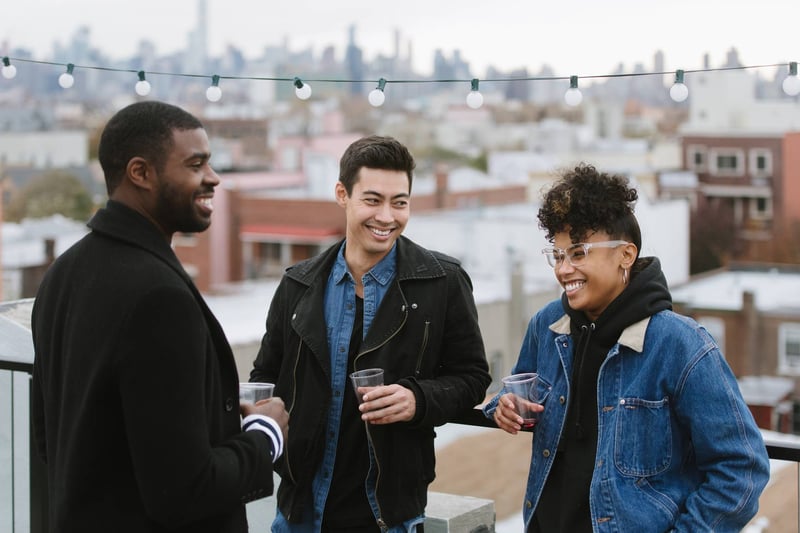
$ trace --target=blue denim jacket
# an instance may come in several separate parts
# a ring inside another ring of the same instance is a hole
[[[769,462],[764,442],[727,363],[710,334],[690,318],[664,310],[625,329],[606,357],[598,377],[598,439],[595,470],[590,487],[590,507],[594,532],[739,532],[757,511],[759,496],[769,478]],[[560,301],[554,301],[536,314],[530,322],[513,373],[533,371],[540,375],[540,395],[544,409],[535,428],[523,513],[525,524],[529,525],[551,467],[564,425],[569,401],[573,354],[573,339]],[[487,417],[492,417],[502,391],[483,407]]]

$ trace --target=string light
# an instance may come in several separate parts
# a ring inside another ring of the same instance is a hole
[[[2,76],[7,79],[12,79],[16,76],[17,70],[15,66],[10,63],[10,60],[7,56],[2,58],[3,66],[1,70],[0,68],[0,72],[2,72]]]
[[[578,87],[578,76],[572,75],[570,78],[570,86],[567,90],[564,95],[564,99],[566,104],[572,107],[578,106],[582,102],[583,96],[581,92]]]
[[[479,80],[475,78],[471,80],[471,90],[468,94],[466,98],[466,102],[468,106],[473,109],[477,109],[481,107],[484,100],[483,95],[479,91]]]
[[[379,78],[377,87],[370,92],[368,96],[368,100],[370,104],[374,107],[378,107],[382,106],[385,100],[385,95],[384,90],[387,80],[383,78]]]
[[[294,82],[297,91],[297,82],[302,83],[302,88],[310,93],[308,81],[315,82],[362,84],[370,80],[358,79],[315,79],[300,81],[299,78],[270,77],[221,76],[214,74],[212,78],[212,84],[206,91],[207,99],[215,102],[221,99],[222,92],[219,86],[220,79],[264,81]],[[477,90],[478,79],[398,79],[388,80],[380,78],[378,85],[369,95],[370,103],[375,107],[382,105],[385,100],[384,88],[387,83],[460,83],[471,81],[476,89],[472,98],[477,99],[480,94]],[[3,56],[1,74],[6,79],[15,78],[17,70],[11,61],[17,62],[60,66],[69,68],[70,64]],[[707,68],[675,72],[676,82],[674,86],[678,85],[678,72],[694,73],[784,67],[786,63],[748,65],[735,67]],[[791,96],[800,94],[800,78],[797,73],[797,62],[790,62],[789,67],[789,74],[783,82],[784,91]],[[568,79],[562,76],[543,76],[527,77],[486,78],[483,82],[519,82],[558,81]],[[563,96],[569,105],[579,105],[582,101],[582,95],[578,87],[578,75],[569,76],[570,86]],[[594,75],[581,77],[594,79],[651,76],[663,76],[671,72],[637,72],[635,73],[619,73],[608,75]],[[92,65],[73,65],[74,68],[99,70],[109,72],[126,72],[140,75],[140,82],[146,82],[143,71]],[[206,78],[207,74],[163,72],[149,72],[153,74],[167,76],[193,78]]]
[[[675,77],[674,84],[670,87],[669,94],[672,100],[676,102],[682,102],[686,100],[689,93],[689,89],[684,83],[684,70],[678,69],[675,73]]]
[[[782,90],[789,96],[795,96],[800,94],[800,77],[798,77],[798,66],[797,62],[789,62],[789,73],[782,83]]]
[[[137,73],[138,75],[138,80],[135,86],[135,92],[140,96],[146,96],[150,94],[151,88],[151,84],[146,80],[145,75],[145,71],[141,70]]]
[[[295,77],[293,82],[295,87],[295,93],[297,98],[301,100],[305,100],[309,99],[312,93],[312,89],[310,85],[302,81],[299,77]]]
[[[221,89],[219,86],[220,75],[212,75],[212,85],[208,87],[206,91],[206,95],[207,99],[211,102],[217,102],[221,99],[222,95]]]
[[[66,71],[60,75],[58,79],[58,83],[62,88],[67,89],[71,88],[74,84],[74,78],[73,74],[74,66],[71,62],[67,66]]]

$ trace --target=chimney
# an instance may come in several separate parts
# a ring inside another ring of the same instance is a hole
[[[758,341],[759,337],[759,321],[754,292],[745,289],[742,294],[742,310],[745,326],[745,347],[746,351],[743,372],[749,370],[752,375],[761,375],[764,373],[763,364],[763,355],[759,349],[759,345]]]
[[[55,259],[55,239],[51,238],[47,238],[44,242],[45,250],[45,266],[49,267],[53,263]]]
[[[442,209],[446,207],[446,199],[448,187],[448,180],[449,172],[447,166],[444,164],[437,164],[434,171],[435,179],[435,205],[436,209]]]

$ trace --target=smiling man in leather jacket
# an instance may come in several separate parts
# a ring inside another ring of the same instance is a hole
[[[470,279],[457,260],[423,248],[401,235],[408,221],[414,160],[406,147],[390,137],[371,136],[351,143],[342,158],[334,196],[346,215],[346,239],[326,251],[287,270],[271,303],[262,342],[250,380],[276,382],[276,394],[284,398],[294,424],[277,470],[281,477],[273,532],[362,533],[384,531],[399,533],[422,531],[428,486],[434,478],[434,428],[483,401],[490,380]],[[368,391],[359,406],[348,376],[352,371],[376,367],[384,369],[384,385]]]

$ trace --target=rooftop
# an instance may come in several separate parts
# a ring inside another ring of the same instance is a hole
[[[800,313],[800,301],[797,297],[800,293],[800,271],[772,267],[759,270],[755,269],[741,270],[735,269],[708,274],[671,289],[673,301],[696,308],[734,311],[742,309],[743,293],[748,292],[753,294],[755,307],[762,312]]]

